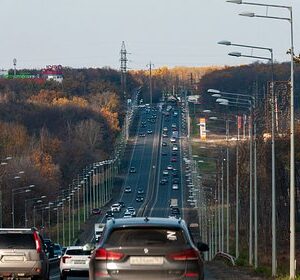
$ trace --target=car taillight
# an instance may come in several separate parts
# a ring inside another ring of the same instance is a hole
[[[187,277],[194,277],[192,278],[196,277],[199,277],[199,273],[195,272],[186,272],[184,276]]]
[[[199,258],[198,253],[196,250],[192,249],[188,249],[181,252],[172,253],[168,255],[168,258],[175,261],[195,260],[197,260]]]
[[[70,259],[72,257],[70,256],[64,256],[62,257],[62,261],[63,263],[67,263],[65,261],[67,260],[65,259]]]
[[[40,239],[37,233],[38,232],[35,232],[33,233],[36,247],[37,253],[41,253],[42,249],[42,244]]]
[[[121,260],[124,256],[124,254],[122,253],[117,252],[109,251],[103,248],[98,248],[95,253],[95,259],[98,260],[105,260],[116,261]]]

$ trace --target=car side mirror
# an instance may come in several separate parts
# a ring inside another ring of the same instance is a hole
[[[209,248],[207,244],[200,242],[198,242],[197,245],[198,250],[202,252],[210,251],[209,250]]]

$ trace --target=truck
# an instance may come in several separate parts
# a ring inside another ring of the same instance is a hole
[[[105,225],[104,223],[95,223],[94,231],[95,241],[98,242],[103,232]]]
[[[178,199],[174,198],[171,198],[170,201],[170,208],[174,207],[178,207]]]

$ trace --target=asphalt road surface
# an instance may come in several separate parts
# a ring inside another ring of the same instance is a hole
[[[182,116],[180,108],[174,107],[168,114],[160,105],[151,109],[143,108],[140,109],[140,115],[137,132],[134,138],[134,143],[131,157],[129,163],[127,175],[118,200],[124,202],[125,206],[119,213],[115,213],[114,218],[123,217],[126,207],[133,206],[136,210],[137,216],[169,217],[170,213],[170,199],[177,199],[179,208],[188,207],[184,203],[184,180],[185,176],[183,166],[182,156],[183,152],[182,137]],[[233,273],[232,268],[216,263],[209,263],[205,269],[205,279],[209,280],[220,279],[262,279],[244,274],[242,275],[238,270]],[[60,279],[58,266],[51,269],[51,273],[50,280]],[[178,137],[175,143],[170,141],[174,131],[178,131]],[[75,280],[88,279],[88,277],[67,277]],[[127,185],[131,187],[131,193],[125,193],[124,190]],[[93,241],[93,231],[91,233],[87,241]],[[105,216],[101,216],[98,222],[105,222]],[[137,196],[143,197],[143,201],[136,201]],[[136,172],[130,173],[130,167],[134,167]],[[161,179],[167,179],[167,183],[161,184]],[[173,176],[173,171],[178,172],[178,176]],[[168,175],[162,173],[168,169]],[[174,183],[178,188],[173,187]]]

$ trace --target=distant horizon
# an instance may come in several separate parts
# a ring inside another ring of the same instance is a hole
[[[233,51],[240,51],[246,55],[267,56],[268,52],[228,46],[222,46],[217,43],[222,40],[228,40],[234,43],[266,47],[272,47],[275,61],[286,61],[290,59],[286,53],[290,46],[290,33],[289,24],[285,21],[242,17],[237,14],[246,11],[284,17],[289,16],[287,9],[267,9],[260,7],[250,7],[246,5],[237,5],[221,0],[200,1],[196,0],[150,0],[112,0],[108,1],[100,0],[29,0],[25,1],[15,0],[2,0],[0,14],[3,27],[1,31],[0,58],[0,68],[7,69],[13,68],[13,59],[17,58],[17,69],[41,69],[47,65],[62,65],[77,69],[82,68],[99,68],[108,67],[114,69],[120,69],[120,53],[122,44],[124,40],[127,53],[127,69],[141,70],[146,69],[150,61],[154,64],[154,68],[171,67],[233,66],[238,65],[251,64],[254,59],[243,57],[232,57],[227,54]],[[272,4],[293,6],[294,37],[295,54],[300,53],[300,0],[272,0]],[[251,0],[258,3],[262,0]]]
[[[193,66],[177,65],[173,66],[169,66],[165,65],[158,67],[153,67],[152,70],[154,71],[158,69],[165,68],[171,69],[180,68],[209,68],[218,68],[235,67],[239,67],[247,65],[250,65],[258,63],[261,64],[267,64],[269,63],[264,63],[260,61],[254,61],[251,63],[245,63],[237,65],[213,65]],[[84,67],[76,67],[66,66],[62,65],[62,68],[75,69],[109,69],[117,71],[120,71],[120,69],[114,68],[110,66],[105,66],[97,67],[99,66],[94,67],[90,66],[91,67],[82,66]],[[40,70],[44,69],[47,65],[51,65],[49,64],[48,64],[43,67],[39,68],[16,68],[16,71],[29,70]],[[143,69],[128,69],[127,72],[134,71],[147,71],[149,70],[145,68]],[[290,63],[290,61],[276,62],[275,60],[274,64],[281,64]],[[14,71],[14,68],[5,69],[1,68],[0,71]]]

